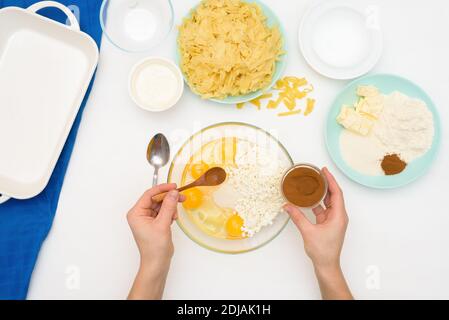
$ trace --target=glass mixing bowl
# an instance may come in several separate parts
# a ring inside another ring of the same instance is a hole
[[[254,126],[242,123],[231,123],[221,123],[206,128],[195,134],[189,139],[184,144],[175,156],[170,167],[168,178],[168,183],[177,183],[178,185],[182,184],[184,171],[193,155],[205,145],[212,141],[225,138],[236,138],[239,140],[245,140],[268,149],[270,153],[277,153],[279,164],[288,168],[293,165],[292,159],[284,146],[271,135],[265,131]],[[177,223],[187,236],[200,245],[211,250],[223,253],[233,254],[242,253],[257,249],[273,240],[284,228],[289,221],[289,217],[287,213],[281,212],[275,219],[271,225],[265,227],[259,232],[252,237],[239,240],[222,239],[208,235],[197,226],[188,215],[183,206],[180,204]],[[225,203],[237,196],[233,188],[229,188],[221,185],[219,192],[214,193],[214,200],[218,203]]]
[[[172,28],[174,23],[174,14],[172,5],[170,0],[104,0],[100,12],[100,21],[103,31],[106,36],[114,45],[123,50],[129,52],[144,52],[149,50],[161,43],[168,35]]]

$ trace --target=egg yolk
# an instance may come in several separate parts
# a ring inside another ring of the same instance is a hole
[[[182,192],[183,195],[185,195],[186,199],[183,203],[184,208],[187,209],[195,209],[199,207],[202,204],[203,200],[203,194],[199,189],[195,188]]]
[[[243,233],[242,228],[244,224],[243,220],[238,214],[234,214],[227,220],[226,225],[226,230],[229,237],[234,238],[241,238],[243,237]]]
[[[190,171],[191,175],[194,179],[198,179],[199,178],[209,169],[209,165],[202,161],[200,163],[192,164]]]

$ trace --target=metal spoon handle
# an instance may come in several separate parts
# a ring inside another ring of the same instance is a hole
[[[158,174],[159,168],[157,167],[156,166],[154,172],[153,177],[153,181],[152,185],[153,187],[157,185],[158,183]]]

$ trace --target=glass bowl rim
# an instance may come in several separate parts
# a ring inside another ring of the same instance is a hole
[[[170,166],[167,178],[167,181],[169,184],[173,174],[174,167],[174,163],[176,159],[181,153],[188,144],[196,137],[206,131],[212,129],[229,125],[233,125],[246,127],[261,131],[262,132],[275,141],[287,157],[290,163],[290,166],[294,166],[294,162],[290,154],[284,145],[277,139],[271,134],[265,130],[257,126],[250,124],[242,122],[222,122],[210,125],[198,131],[191,136],[182,144],[181,148],[177,151],[172,160]],[[201,242],[194,237],[189,232],[177,218],[176,222],[177,224],[184,234],[194,242],[202,247],[212,251],[224,254],[236,255],[253,251],[263,247],[277,238],[286,227],[290,221],[290,217],[288,217],[283,225],[269,240],[265,241],[258,245],[253,248],[235,251],[229,251],[221,249],[216,248]]]
[[[103,0],[101,6],[99,15],[100,23],[101,28],[103,33],[110,42],[117,48],[123,51],[130,53],[142,53],[147,52],[155,47],[165,40],[173,29],[174,25],[174,8],[171,0],[165,0],[168,2],[170,14],[170,26],[167,31],[163,36],[158,43],[155,43],[149,46],[147,46],[143,49],[135,50],[125,48],[117,44],[117,43],[109,33],[107,32],[105,22],[103,17],[106,7],[106,3],[113,0]]]

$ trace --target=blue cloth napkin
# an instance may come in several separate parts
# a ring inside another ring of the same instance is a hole
[[[70,134],[47,187],[41,194],[32,199],[23,201],[12,200],[0,205],[0,299],[7,299],[14,300],[26,298],[30,280],[41,246],[51,228],[64,178],[76,138],[83,111],[93,83],[91,83],[72,128]],[[99,14],[102,0],[60,0],[59,2],[70,7],[75,14],[79,17],[81,29],[92,37],[99,47],[102,33],[99,21]],[[21,7],[25,8],[39,1],[33,0],[0,0],[0,8],[11,6]],[[67,18],[60,10],[45,8],[38,13],[61,22],[65,22]]]

